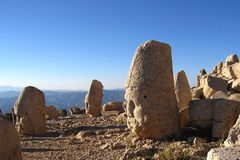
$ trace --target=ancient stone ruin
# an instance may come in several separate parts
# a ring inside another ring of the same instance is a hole
[[[190,85],[189,85],[187,77],[184,71],[181,71],[177,73],[175,81],[175,95],[176,93],[177,102],[179,110],[180,110],[188,106],[189,102],[192,98],[192,95]]]
[[[112,102],[107,102],[109,103],[104,104],[102,109],[101,114],[105,116],[112,115],[118,115],[124,112],[123,104],[122,102],[110,101]]]
[[[46,113],[46,119],[49,120],[54,120],[52,119],[57,120],[58,120],[59,114],[57,108],[54,106],[47,106],[45,107]]]
[[[211,131],[211,136],[215,138],[226,138],[231,127],[233,126],[237,119],[239,114],[240,114],[240,103],[236,101],[234,101],[223,99],[207,99],[203,100],[192,100],[189,105],[189,120],[190,126],[201,129],[210,129]]]
[[[127,102],[127,106],[128,126],[133,133],[142,138],[165,138],[171,136],[176,136],[180,134],[180,125],[177,104],[176,97],[174,91],[174,83],[172,67],[172,62],[171,49],[169,45],[155,41],[148,41],[143,44],[137,49],[132,61],[129,72],[128,77],[126,84],[126,89],[125,98]]]
[[[188,111],[188,107],[187,109],[190,100],[192,100],[192,96],[191,89],[189,85],[187,77],[184,71],[181,71],[177,73],[175,80],[175,91],[177,102],[178,107],[179,111],[180,121],[182,127],[186,126],[188,122],[189,116]]]
[[[22,154],[20,142],[19,136],[16,130],[12,124],[8,121],[1,118],[0,119],[0,159],[3,160],[22,160]]]
[[[14,112],[16,116],[16,127],[19,133],[21,134],[36,135],[40,135],[45,133],[46,131],[46,117],[45,104],[45,100],[44,93],[35,87],[30,86],[25,88],[24,88],[17,100],[14,107]]]
[[[86,114],[87,114],[93,117],[96,117],[101,115],[101,109],[103,94],[103,86],[101,82],[97,80],[92,80],[90,87],[85,98],[85,108]]]

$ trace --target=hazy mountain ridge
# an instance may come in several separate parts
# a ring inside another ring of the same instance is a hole
[[[63,91],[44,91],[45,95],[46,103],[48,105],[54,105],[58,108],[64,108],[68,109],[70,107],[74,105],[76,105],[80,107],[84,107],[84,100],[86,93],[86,91]],[[19,91],[5,91],[1,92],[0,90],[0,109],[4,112],[9,112],[14,105],[15,102],[20,93]],[[104,90],[103,104],[108,102],[111,101],[123,101],[124,99],[124,95],[125,91],[122,89],[116,89],[112,90]]]

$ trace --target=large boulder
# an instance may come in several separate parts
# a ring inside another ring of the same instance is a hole
[[[184,71],[181,71],[177,73],[175,81],[175,92],[177,100],[177,104],[179,109],[179,111],[184,108],[188,106],[189,102],[192,98],[192,95],[190,87],[188,81],[187,77]]]
[[[240,146],[236,146],[234,147],[228,147],[214,148],[209,151],[207,155],[207,160],[239,160],[240,154]]]
[[[224,66],[221,70],[221,75],[229,79],[229,80],[234,79],[236,79],[236,76],[233,71],[233,66],[232,65],[230,66]]]
[[[212,135],[212,137],[217,138],[223,138],[227,137],[229,131],[236,121],[240,112],[240,102],[224,99],[207,99],[203,100],[194,100],[190,101],[189,108],[189,122],[191,126],[202,129],[211,129]]]
[[[91,83],[90,88],[87,93],[86,97],[85,98],[85,108],[86,114],[87,114],[93,117],[96,117],[101,115],[101,107],[103,95],[103,86],[101,82],[97,80],[93,80]]]
[[[240,78],[240,68],[239,70],[240,66],[240,62],[238,62],[230,66],[231,70],[232,73],[230,74],[232,74],[234,79],[236,79]]]
[[[229,65],[239,62],[238,56],[235,54],[228,56],[226,60],[226,64],[227,62]]]
[[[128,76],[126,84],[126,89],[125,98],[127,102],[127,106],[128,126],[133,133],[142,138],[165,138],[171,136],[178,136],[180,133],[180,126],[179,117],[176,99],[174,91],[174,81],[173,77],[172,64],[171,47],[167,44],[162,43],[155,41],[148,41],[143,44],[137,49],[132,62]]]
[[[221,70],[221,74],[225,77],[229,79],[236,79],[240,78],[240,71],[239,66],[240,68],[240,62],[236,62],[238,63],[235,63],[231,65],[224,66]]]
[[[209,75],[206,80],[204,86],[203,91],[203,95],[204,93],[205,98],[209,98],[215,93],[218,91],[220,91],[227,92],[228,82],[228,81],[221,78],[220,78],[213,76]]]
[[[73,108],[72,106],[69,110],[70,114],[85,114],[85,109],[81,109],[75,106]]]
[[[58,112],[59,116],[64,117],[68,115],[67,110],[65,109],[62,109],[58,110]]]
[[[212,121],[213,109],[212,100],[208,99],[200,100],[201,99],[197,99],[195,100],[191,100],[189,104],[189,121],[191,126],[196,127],[201,129],[202,128],[211,128],[212,126]]]
[[[240,103],[240,93],[236,93],[231,95],[230,95],[229,99],[232,100],[239,101]]]
[[[120,110],[120,111],[124,112],[124,110],[122,102],[117,102],[111,101],[113,102],[109,102],[103,105],[103,110],[106,111]]]
[[[16,127],[19,133],[21,134],[38,135],[43,134],[47,131],[46,124],[45,99],[44,94],[44,93],[35,87],[30,86],[25,88],[24,88],[17,100],[14,107],[14,112],[16,116]]]
[[[237,79],[233,81],[231,87],[234,91],[240,92],[240,79]]]
[[[116,122],[120,124],[127,124],[127,115],[124,111],[124,113],[122,113],[116,118]]]
[[[19,136],[16,129],[14,127],[10,122],[1,118],[0,119],[0,159],[3,160],[22,160],[22,155],[20,141]]]
[[[224,143],[224,146],[228,147],[236,145],[240,145],[240,114],[238,118],[238,119],[235,124],[230,130],[227,138]]]
[[[46,106],[45,110],[46,108],[46,119],[49,120],[54,120],[52,119],[57,120],[58,120],[59,115],[58,111],[55,106]]]
[[[192,98],[200,98],[200,99],[204,98],[203,95],[203,88],[201,87],[194,87],[191,89],[192,93]]]
[[[211,99],[229,99],[229,95],[228,94],[223,92],[224,91],[218,91],[214,93],[210,98]]]

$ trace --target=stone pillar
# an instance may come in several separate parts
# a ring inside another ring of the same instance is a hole
[[[35,135],[40,135],[45,133],[47,129],[46,126],[46,122],[45,101],[45,97],[43,92],[36,88],[31,86],[24,88],[17,100],[14,107],[14,113],[16,116],[16,127],[18,131],[20,134]]]
[[[93,80],[91,83],[90,88],[87,93],[87,94],[85,98],[85,108],[86,114],[88,114],[93,117],[96,117],[101,115],[101,107],[103,95],[103,86],[101,82],[97,80]]]

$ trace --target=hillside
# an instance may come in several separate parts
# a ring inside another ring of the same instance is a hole
[[[86,91],[69,91],[65,92],[61,91],[44,91],[47,105],[53,105],[57,106],[57,108],[61,109],[65,108],[67,109],[72,106],[75,105],[79,106],[80,107],[84,107],[84,100],[86,93]],[[19,91],[2,91],[4,92],[0,92],[0,108],[2,111],[3,112],[9,112],[11,108],[14,104],[17,99],[17,98],[20,93]],[[124,99],[124,90],[122,89],[117,89],[115,90],[104,90],[103,104],[108,102],[111,101],[123,101]]]

